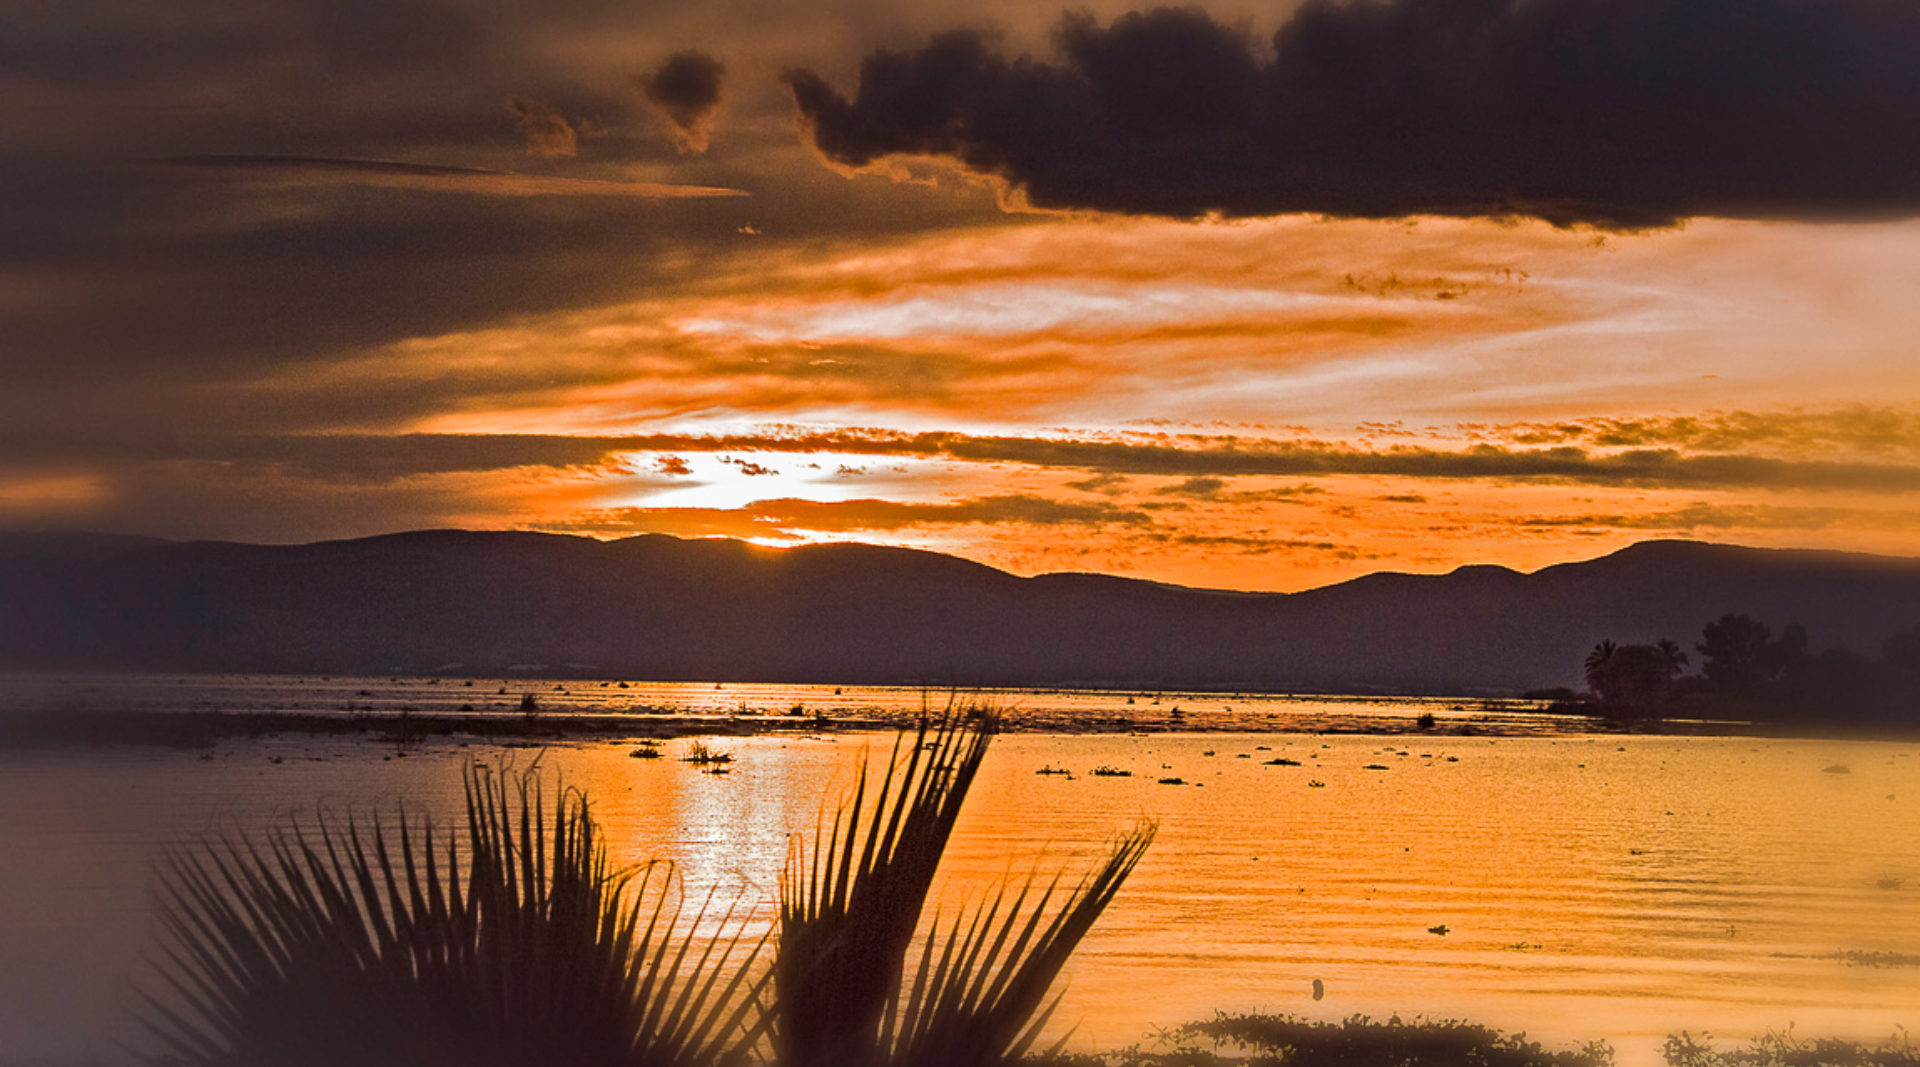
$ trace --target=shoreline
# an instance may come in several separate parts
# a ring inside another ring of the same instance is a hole
[[[154,747],[203,748],[224,741],[288,736],[347,737],[403,745],[432,738],[458,737],[503,743],[667,740],[680,737],[871,732],[912,728],[920,717],[908,714],[847,716],[662,713],[541,713],[536,715],[452,713],[376,712],[316,713],[218,710],[114,710],[43,708],[0,713],[0,751],[57,748]],[[1914,740],[1913,736],[1797,730],[1777,724],[1691,721],[1639,722],[1630,727],[1600,719],[1544,718],[1539,722],[1452,720],[1421,728],[1416,720],[1354,718],[1339,722],[1320,715],[1289,729],[1286,724],[1213,725],[1091,717],[1070,721],[1002,720],[1001,732],[1070,736],[1174,734],[1228,735],[1281,733],[1445,738],[1470,737],[1505,738],[1596,736],[1724,737],[1781,740]]]
[[[529,687],[525,679],[429,676],[21,674],[0,672],[0,750],[118,746],[206,747],[222,740],[290,736],[362,738],[391,744],[446,737],[506,743],[556,743],[804,733],[839,733],[909,729],[927,717],[979,708],[998,713],[1002,732],[1062,735],[1261,734],[1394,736],[1407,738],[1676,736],[1772,739],[1920,741],[1920,725],[1772,719],[1733,707],[1673,707],[1668,718],[1619,719],[1597,714],[1597,706],[1581,701],[1363,693],[1321,694],[1045,688],[991,689],[789,686],[778,683],[666,683],[617,680]]]

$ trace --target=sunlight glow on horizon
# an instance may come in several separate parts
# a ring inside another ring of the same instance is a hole
[[[1526,567],[1590,556],[1651,536],[1920,552],[1920,504],[1904,489],[1880,500],[1743,483],[1601,481],[1452,471],[1473,448],[1576,448],[1597,464],[1635,449],[1667,449],[1684,461],[1920,462],[1920,385],[1909,372],[1906,338],[1920,333],[1920,310],[1881,301],[1874,315],[1804,280],[1810,264],[1877,293],[1920,271],[1919,225],[1847,229],[1703,221],[1677,231],[1604,237],[1537,224],[1325,222],[1296,217],[1227,224],[1065,217],[850,245],[836,255],[801,257],[750,242],[688,285],[617,303],[413,339],[336,362],[294,368],[252,387],[269,395],[352,397],[369,388],[444,394],[418,417],[354,428],[364,433],[713,438],[736,443],[622,452],[550,466],[493,460],[471,470],[424,469],[386,482],[282,465],[228,470],[224,483],[251,500],[295,487],[341,524],[347,501],[388,497],[421,502],[322,530],[329,536],[428,525],[739,537],[770,546],[847,539],[947,551],[1018,571],[1099,570],[1219,587],[1297,589],[1377,569],[1438,570],[1484,561]],[[1097,445],[1426,452],[1435,458],[1368,475],[1366,466],[1255,477],[1226,470],[1103,471]],[[959,452],[921,455],[795,444],[845,434],[944,434]],[[1669,435],[1603,445],[1601,425],[1717,419],[1728,424],[1714,439]],[[109,501],[161,490],[105,481]],[[1555,426],[1594,426],[1554,445]]]

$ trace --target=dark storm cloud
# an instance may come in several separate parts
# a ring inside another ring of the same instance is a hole
[[[1005,57],[977,32],[946,32],[916,52],[880,51],[867,56],[851,100],[810,69],[787,75],[813,143],[829,161],[856,168],[893,155],[937,155],[1012,183],[1036,206],[1180,217],[1270,215],[1297,212],[1356,217],[1532,215],[1559,223],[1641,228],[1693,216],[1818,218],[1910,214],[1920,207],[1920,4],[1896,0],[1310,0],[1273,34],[1270,51],[1199,10],[1158,8],[1099,25],[1089,15],[1068,16],[1056,31],[1057,60]]]
[[[654,73],[637,77],[634,82],[644,97],[671,125],[676,145],[681,151],[692,154],[704,152],[708,147],[714,116],[720,104],[725,67],[718,59],[698,51],[683,51],[670,56]]]

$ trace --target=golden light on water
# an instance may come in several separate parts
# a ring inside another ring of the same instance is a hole
[[[1114,1049],[1146,1038],[1149,1029],[1232,1010],[1472,1018],[1561,1044],[1606,1038],[1626,1065],[1656,1063],[1659,1040],[1682,1029],[1751,1034],[1791,1021],[1804,1032],[1876,1039],[1920,1002],[1920,975],[1907,968],[1850,965],[1845,954],[1920,955],[1920,901],[1909,891],[1920,825],[1920,750],[1908,745],[1717,738],[1255,734],[1009,735],[997,740],[941,871],[933,901],[946,919],[1007,881],[1085,870],[1112,836],[1146,817],[1161,828],[1152,851],[1070,966],[1059,1027],[1081,1049]],[[262,751],[238,749],[197,765],[191,756],[145,756],[108,763],[62,756],[6,780],[9,810],[85,811],[93,846],[51,869],[36,841],[81,840],[79,826],[10,822],[2,854],[35,866],[36,878],[8,877],[14,908],[58,935],[38,949],[16,939],[11,951],[40,959],[41,986],[6,1013],[18,1028],[45,998],[67,996],[137,957],[146,940],[140,856],[169,835],[221,820],[404,796],[413,811],[454,812],[461,765],[474,753],[499,767],[526,762],[524,752],[431,746],[404,760],[370,760],[349,741],[273,741],[263,754],[287,757],[266,776]],[[717,930],[729,908],[753,930],[765,928],[790,843],[846,797],[859,761],[885,759],[891,734],[707,739],[736,758],[725,774],[705,774],[681,760],[690,741],[667,741],[661,759],[632,759],[628,744],[567,744],[540,755],[545,772],[588,791],[620,865],[672,861],[691,907],[713,902],[704,929]],[[97,933],[61,961],[36,955],[84,923]],[[689,697],[725,703],[744,694],[688,687]],[[1087,775],[1096,765],[1131,771],[1125,778]],[[101,1009],[82,998],[57,1015]]]

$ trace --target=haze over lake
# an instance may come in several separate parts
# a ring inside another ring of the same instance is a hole
[[[1920,966],[1920,914],[1920,744],[1592,734],[1577,720],[1534,719],[1534,736],[1459,735],[1461,725],[1492,732],[1525,713],[1440,702],[1269,700],[1257,704],[1269,725],[1293,714],[1302,727],[1254,732],[1018,733],[998,739],[963,815],[934,897],[948,906],[981,897],[999,878],[1090,865],[1108,839],[1144,817],[1159,821],[1159,841],[1070,965],[1060,1024],[1077,1023],[1074,1048],[1116,1048],[1220,1009],[1272,1009],[1330,1018],[1362,1013],[1466,1017],[1558,1042],[1609,1039],[1628,1065],[1655,1060],[1660,1039],[1682,1029],[1741,1039],[1771,1028],[1875,1038],[1920,1025]],[[0,1043],[10,1064],[113,1060],[133,988],[154,948],[147,895],[155,846],[216,825],[256,828],[323,806],[341,815],[404,799],[410,810],[452,817],[467,761],[540,766],[589,791],[619,862],[675,861],[691,901],[738,902],[765,922],[790,839],[842,796],[861,757],[885,758],[892,734],[863,732],[706,738],[737,758],[724,776],[679,762],[691,739],[666,741],[663,760],[630,759],[631,743],[569,742],[538,750],[438,739],[403,747],[371,739],[285,737],[221,743],[209,751],[142,748],[22,751],[0,755],[0,906]],[[802,705],[911,709],[918,691],[630,685],[632,700],[722,712]],[[98,694],[226,693],[230,707],[276,692],[283,707],[359,694],[466,689],[458,680],[412,682],[100,679]],[[1004,695],[1016,722],[1023,707],[1103,714],[1124,706],[1125,694]],[[1309,735],[1332,718],[1405,728],[1421,708],[1437,709],[1438,733]],[[1132,710],[1158,729],[1175,697],[1141,695]],[[1187,700],[1187,714],[1216,716],[1234,697]],[[599,682],[541,682],[576,693],[600,693]]]

